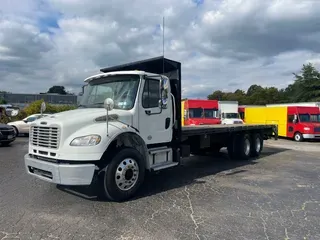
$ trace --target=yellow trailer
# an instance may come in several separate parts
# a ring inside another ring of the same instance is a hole
[[[260,107],[245,107],[244,122],[250,124],[273,124],[278,125],[278,135],[282,137],[286,137],[287,135],[287,109],[289,109],[285,106],[277,107],[266,107],[262,106]]]

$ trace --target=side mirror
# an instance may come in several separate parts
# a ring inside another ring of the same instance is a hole
[[[161,77],[160,82],[160,93],[159,108],[161,109],[165,109],[167,108],[169,93],[168,95],[169,87],[169,82],[167,78],[163,77]]]
[[[47,103],[43,102],[42,101],[40,109],[41,115],[43,114],[43,113],[46,109],[46,104]]]
[[[113,110],[114,106],[114,102],[113,99],[109,98],[106,98],[104,102],[104,108],[108,111],[109,111]]]

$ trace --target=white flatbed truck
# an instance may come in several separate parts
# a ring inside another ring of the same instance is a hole
[[[271,137],[277,138],[277,129],[275,125],[249,125],[245,124],[198,126],[181,126],[181,63],[162,57],[101,69],[102,73],[85,79],[86,86],[78,109],[59,113],[34,121],[31,125],[29,137],[29,149],[24,158],[27,173],[40,179],[59,185],[90,185],[96,175],[100,183],[101,194],[112,201],[123,201],[132,197],[143,182],[146,171],[156,171],[179,165],[182,158],[208,151],[219,151],[223,147],[227,147],[229,157],[233,159],[246,159],[259,156],[263,146],[263,141]]]

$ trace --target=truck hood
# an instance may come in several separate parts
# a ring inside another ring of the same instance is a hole
[[[75,132],[81,129],[90,125],[97,124],[101,124],[106,123],[106,110],[101,108],[85,108],[83,109],[78,109],[57,113],[37,120],[32,123],[31,126],[37,125],[44,126],[52,126],[56,125],[61,127],[62,130],[61,135],[62,138],[66,138]],[[115,110],[109,111],[109,119],[110,125],[119,125],[119,122],[113,119],[117,119],[125,124],[132,125],[133,120],[133,116],[131,112],[124,110],[119,110],[113,109]]]

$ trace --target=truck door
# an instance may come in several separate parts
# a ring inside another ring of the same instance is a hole
[[[295,131],[295,125],[299,123],[297,122],[299,121],[297,115],[292,113],[288,113],[287,122],[287,137],[289,138],[293,138]]]
[[[162,102],[167,106],[163,108],[159,108],[159,100],[161,99],[160,92],[160,78],[150,78],[146,77],[144,81],[141,82],[144,84],[142,91],[139,112],[139,130],[141,136],[147,144],[167,143],[172,141],[172,128],[173,124],[172,117],[172,102],[170,94],[170,85],[168,80],[166,79],[163,81],[167,81],[161,86],[165,86],[166,90],[165,96],[162,96]]]

